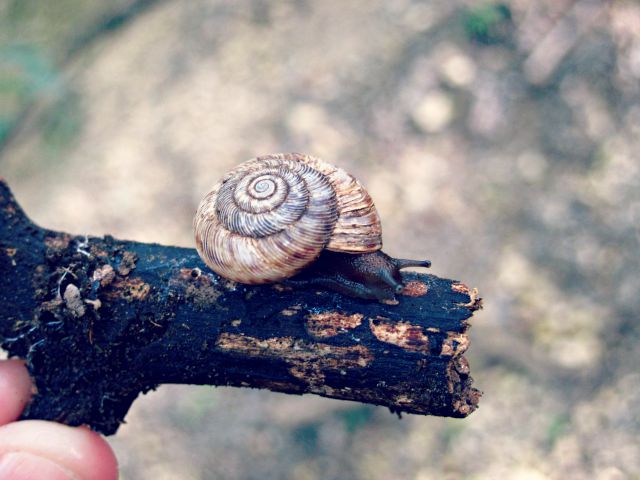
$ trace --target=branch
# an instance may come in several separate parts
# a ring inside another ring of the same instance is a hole
[[[481,306],[479,297],[462,284],[430,275],[406,274],[408,282],[398,305],[386,305],[313,289],[293,289],[284,285],[247,286],[228,281],[209,271],[193,249],[117,240],[111,237],[74,236],[39,228],[28,219],[0,178],[0,342],[9,355],[25,358],[37,390],[22,417],[53,420],[72,425],[87,424],[106,435],[115,433],[135,398],[163,383],[226,385],[259,388],[293,394],[312,393],[328,397],[387,406],[394,412],[465,417],[476,408],[481,393],[472,387],[468,364],[463,355],[469,343],[466,332],[472,312]]]

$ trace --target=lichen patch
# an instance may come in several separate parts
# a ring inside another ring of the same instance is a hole
[[[286,316],[293,316],[297,314],[302,308],[302,306],[298,304],[297,304],[284,309],[280,312],[281,315]]]
[[[76,285],[72,284],[68,284],[64,292],[63,297],[67,308],[73,317],[79,318],[83,316],[86,312],[86,308],[82,300],[80,291]]]
[[[425,283],[420,281],[412,280],[405,284],[401,293],[403,295],[413,297],[419,297],[424,295],[428,292],[428,288]]]
[[[127,276],[136,266],[137,257],[135,253],[129,251],[125,251],[120,262],[118,266],[118,273],[123,276]]]
[[[459,374],[465,375],[469,375],[470,373],[470,367],[468,361],[464,356],[460,355],[454,361],[454,367]]]
[[[112,289],[105,292],[105,295],[111,298],[115,298],[119,297],[128,301],[142,301],[147,297],[151,290],[151,286],[138,277],[131,278],[127,277],[128,278],[117,278],[112,284]]]
[[[183,291],[184,297],[195,305],[198,309],[205,310],[210,308],[215,304],[222,293],[214,281],[212,276],[204,273],[198,268],[183,268],[179,270],[177,277],[171,281],[171,286]]]
[[[293,290],[293,288],[289,286],[281,284],[275,283],[277,284],[273,284],[272,287],[275,291],[280,292],[284,292]]]
[[[399,395],[394,398],[394,402],[396,405],[403,406],[409,406],[416,402],[415,401],[414,399],[406,395]]]
[[[6,254],[11,260],[11,265],[15,267],[17,264],[15,258],[14,258],[17,252],[17,248],[6,248],[5,250]]]
[[[468,349],[469,345],[469,339],[467,335],[462,333],[454,332],[448,332],[447,337],[443,341],[441,351],[441,355],[448,356],[453,356],[460,355]]]
[[[104,287],[110,284],[115,278],[115,272],[112,266],[108,264],[98,268],[93,272],[92,277],[92,281],[99,281],[101,286]]]
[[[457,400],[453,402],[453,406],[455,410],[464,416],[465,416],[469,415],[472,411],[473,407],[464,401],[462,400]]]
[[[394,345],[409,351],[429,353],[429,338],[424,332],[421,326],[411,324],[407,322],[388,322],[377,319],[376,320],[370,319],[370,328],[375,337],[380,341]]]
[[[363,320],[363,315],[358,313],[349,315],[335,311],[328,311],[330,312],[313,313],[305,316],[305,325],[309,334],[317,338],[329,338],[349,331],[359,326]]]
[[[451,287],[453,291],[464,294],[469,296],[470,300],[466,303],[461,303],[457,305],[468,308],[470,310],[475,311],[483,308],[482,302],[482,298],[479,296],[479,292],[477,288],[471,289],[465,285],[461,283],[453,283]]]
[[[288,364],[291,375],[315,388],[324,382],[324,372],[364,368],[370,364],[374,357],[366,347],[360,345],[352,346],[335,346],[326,344],[306,342],[292,337],[275,337],[264,339],[229,333],[223,333],[217,338],[216,347],[220,350],[240,355],[244,357],[269,358],[276,360],[283,360]]]
[[[216,289],[211,286],[191,284],[187,286],[185,293],[185,297],[194,303],[194,305],[201,309],[205,309],[215,304],[221,293]]]
[[[67,234],[61,234],[53,236],[46,237],[44,242],[47,247],[57,251],[66,249],[69,245],[72,238],[72,236]]]
[[[466,304],[462,305],[473,311],[475,311],[483,308],[482,299],[479,295],[478,288],[473,288],[470,293],[470,301]]]
[[[469,295],[470,292],[469,287],[461,283],[452,283],[451,288],[455,292],[464,294]]]

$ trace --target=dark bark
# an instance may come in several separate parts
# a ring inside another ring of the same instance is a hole
[[[468,364],[463,354],[468,346],[468,320],[481,303],[475,292],[457,282],[430,275],[405,274],[407,285],[396,306],[355,299],[337,293],[277,285],[246,286],[227,281],[208,270],[193,249],[66,234],[39,228],[25,216],[5,183],[0,180],[0,341],[9,355],[24,358],[38,390],[22,417],[54,420],[72,425],[86,424],[105,434],[115,433],[136,396],[166,383],[245,386],[295,394],[313,393],[329,397],[387,406],[394,412],[463,417],[475,410],[481,393],[472,387]]]

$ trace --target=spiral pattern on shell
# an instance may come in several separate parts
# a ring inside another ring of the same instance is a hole
[[[381,248],[380,222],[371,198],[357,180],[345,171],[314,157],[298,154],[275,154],[249,160],[227,174],[200,203],[194,221],[197,250],[209,267],[222,276],[243,283],[258,284],[278,281],[294,275],[316,259],[324,248],[354,253],[373,251]]]

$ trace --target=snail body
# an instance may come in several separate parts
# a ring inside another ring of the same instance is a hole
[[[310,283],[361,298],[391,299],[402,287],[399,269],[408,266],[430,266],[428,261],[395,260],[381,252],[382,245],[380,220],[371,197],[357,180],[347,172],[315,157],[295,153],[266,155],[249,160],[226,174],[201,201],[194,219],[194,227],[197,251],[208,266],[223,277],[242,283],[255,284],[278,282],[291,279],[293,283]]]

